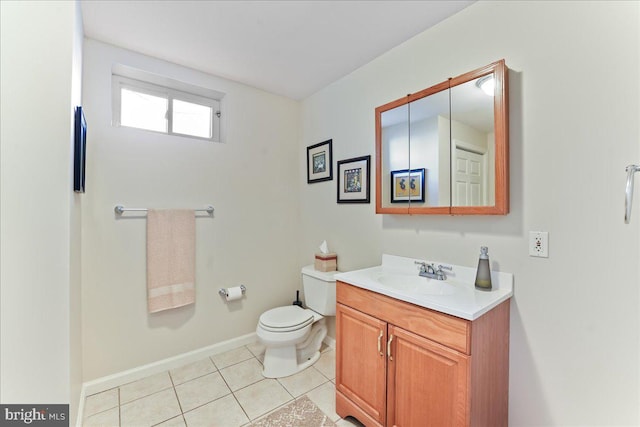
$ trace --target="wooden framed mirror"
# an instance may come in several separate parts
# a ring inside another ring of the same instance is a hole
[[[508,95],[507,70],[504,59],[378,107],[375,111],[376,139],[376,214],[504,215],[509,211],[508,114]]]

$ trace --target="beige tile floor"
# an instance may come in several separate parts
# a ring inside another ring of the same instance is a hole
[[[87,397],[84,408],[84,427],[106,426],[137,427],[151,426],[174,427],[189,427],[212,426],[225,427],[246,426],[296,399],[306,395],[333,421],[340,427],[361,426],[355,419],[342,420],[335,412],[335,350],[324,346],[320,359],[312,366],[292,376],[280,379],[266,379],[261,374],[264,349],[257,343],[212,356],[179,368],[157,374]]]

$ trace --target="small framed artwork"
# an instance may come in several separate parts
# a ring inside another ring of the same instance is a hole
[[[86,159],[86,144],[87,126],[82,107],[78,105],[75,110],[74,125],[74,192],[83,193],[85,192]]]
[[[425,168],[420,169],[402,170],[391,171],[391,203],[400,203],[412,201],[421,202],[425,202]]]
[[[307,170],[308,168],[307,179],[308,184],[331,180],[333,179],[332,160],[332,139],[307,147]]]
[[[337,184],[337,203],[370,203],[370,163],[371,155],[344,160],[337,161],[337,171],[338,175]]]

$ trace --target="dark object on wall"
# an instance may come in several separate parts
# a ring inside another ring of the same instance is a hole
[[[370,203],[370,163],[371,155],[343,160],[337,162],[338,177],[337,184],[337,203]]]
[[[423,203],[425,200],[425,168],[419,169],[407,169],[392,171],[390,172],[391,178],[391,203],[412,202],[418,202]]]
[[[85,193],[85,178],[86,156],[86,144],[87,126],[83,111],[81,106],[77,106],[75,110],[74,143],[74,192]]]
[[[300,307],[303,307],[302,301],[299,298],[299,290],[297,290],[296,293],[296,299],[297,300],[293,301],[292,305],[296,305]]]
[[[332,156],[332,141],[330,138],[329,140],[307,147],[307,180],[308,184],[331,180],[333,179]]]

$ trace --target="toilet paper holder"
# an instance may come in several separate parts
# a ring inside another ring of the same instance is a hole
[[[228,292],[226,288],[220,288],[218,292],[221,296],[226,297],[228,296]],[[240,285],[241,291],[243,295],[246,293],[246,288],[244,285]]]

